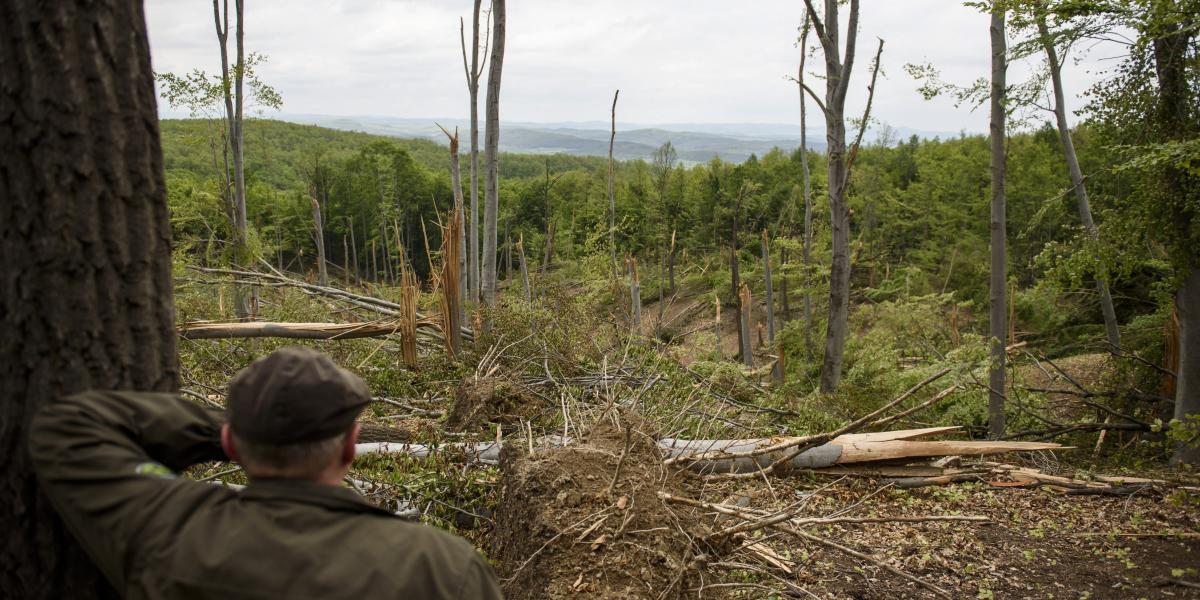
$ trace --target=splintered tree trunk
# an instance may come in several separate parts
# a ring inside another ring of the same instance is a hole
[[[485,163],[487,169],[485,203],[485,218],[483,238],[483,264],[482,289],[485,303],[490,307],[496,307],[497,225],[498,211],[498,189],[499,179],[498,166],[499,122],[499,99],[505,43],[506,15],[505,0],[492,0],[493,35],[486,101]]]
[[[0,154],[0,349],[0,532],[0,596],[33,599],[116,597],[113,591],[57,517],[31,472],[25,432],[34,412],[53,398],[87,389],[127,389],[168,391],[176,388],[178,374],[171,266],[171,238],[147,32],[141,2],[59,0],[55,2],[10,0],[0,4]]]
[[[361,279],[359,273],[359,262],[357,252],[357,247],[354,230],[353,219],[349,217],[348,221],[349,227],[351,254],[351,259],[353,264],[354,280],[356,285],[361,285]]]
[[[751,293],[748,286],[743,283],[739,293],[739,320],[740,328],[743,332],[741,339],[741,350],[743,362],[746,366],[752,368],[754,367],[751,329],[752,331],[752,320],[751,316],[752,306],[752,300]]]
[[[775,341],[776,333],[772,273],[771,274],[768,232],[765,228],[762,232],[761,238],[766,294],[767,330],[769,351],[781,354],[776,347]],[[773,370],[773,375],[776,381],[782,381],[782,367],[781,362],[777,361]]]
[[[1004,340],[1007,328],[1005,296],[1006,290],[1006,168],[1005,145],[1006,114],[1004,109],[1007,65],[1006,58],[1005,15],[1003,10],[992,11],[990,28],[992,69],[990,141],[991,149],[991,219],[990,223],[991,253],[989,339],[991,362],[989,373],[989,435],[995,439],[1004,435],[1005,415],[1004,411],[1006,382],[1005,364],[1006,356]]]
[[[1055,102],[1054,109],[1058,131],[1073,188],[1076,196],[1080,219],[1089,237],[1095,242],[1098,238],[1098,232],[1091,213],[1089,198],[1084,177],[1076,153],[1066,116],[1065,97],[1061,75],[1061,67],[1055,46],[1048,30],[1044,14],[1039,13],[1037,25],[1049,66]],[[1105,276],[1098,274],[1095,281],[1102,309],[1107,339],[1113,353],[1119,353],[1121,348],[1119,328],[1110,290]]]
[[[730,257],[731,279],[731,292],[735,301],[737,312],[735,321],[737,326],[739,353],[743,354],[743,360],[745,360],[745,354],[744,349],[749,346],[750,333],[744,326],[741,318],[743,306],[740,291],[741,285],[739,267],[738,226],[743,191],[739,191],[731,224],[731,252]]]
[[[529,276],[524,248],[523,241],[523,234],[518,237],[517,246],[520,270],[521,272],[524,298],[527,305],[531,303],[531,292]]]
[[[449,139],[450,151],[450,165],[452,181],[452,187],[455,203],[455,210],[459,212],[458,219],[459,236],[458,264],[458,290],[460,295],[457,303],[460,309],[465,310],[465,295],[469,283],[466,252],[466,241],[462,231],[463,227],[464,199],[461,182],[461,173],[459,157],[459,141],[457,127],[453,135],[443,129]],[[465,311],[460,317],[465,320]],[[458,352],[456,346],[454,352]]]
[[[349,288],[352,283],[349,265],[349,245],[347,236],[343,234],[343,277],[347,288]]]
[[[631,331],[635,334],[639,333],[641,328],[641,310],[640,287],[640,280],[637,267],[637,260],[634,256],[629,258],[629,266],[631,281],[630,291],[631,297]]]
[[[607,183],[609,240],[611,264],[614,278],[617,278],[617,256],[615,238],[615,205],[614,182],[614,167],[613,152],[615,141],[615,111],[619,95],[619,89],[615,91],[612,104],[610,138],[608,157]]]
[[[317,194],[314,187],[310,185],[310,194],[311,208],[314,221],[317,250],[317,257],[319,285],[323,287],[328,286],[328,279],[324,238],[324,232],[320,204],[317,198]]]

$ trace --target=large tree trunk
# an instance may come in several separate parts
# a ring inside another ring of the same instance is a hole
[[[499,181],[498,166],[499,122],[499,100],[505,43],[506,15],[505,0],[492,0],[493,35],[486,101],[485,162],[487,167],[483,243],[482,291],[484,302],[490,307],[494,307],[496,303],[497,225],[498,211],[498,185]]]
[[[1175,408],[1174,418],[1182,421],[1200,414],[1200,267],[1192,267],[1176,294],[1175,303],[1179,320],[1179,357],[1176,369]],[[1193,440],[1191,444],[1179,444],[1172,458],[1174,464],[1200,465],[1200,440]]]
[[[849,309],[850,260],[849,249],[849,209],[846,196],[849,170],[847,162],[844,111],[846,95],[853,64],[858,25],[859,0],[851,0],[846,38],[844,63],[839,46],[838,0],[826,0],[823,26],[817,18],[809,0],[805,0],[813,17],[813,24],[821,40],[827,71],[824,113],[826,121],[828,164],[828,184],[831,214],[832,254],[830,278],[830,302],[824,354],[819,387],[823,393],[833,393],[840,382]]]
[[[1092,216],[1089,199],[1084,176],[1080,167],[1069,126],[1066,118],[1065,97],[1061,75],[1061,67],[1055,46],[1046,25],[1045,14],[1039,12],[1037,24],[1042,44],[1047,56],[1055,101],[1054,112],[1065,159],[1077,201],[1080,219],[1089,237],[1095,242],[1098,238],[1098,232]],[[1100,300],[1107,338],[1111,351],[1119,354],[1121,346],[1119,328],[1112,298],[1107,281],[1103,274],[1098,274],[1095,281]]]
[[[991,249],[989,335],[990,353],[988,419],[990,436],[996,439],[1004,435],[1005,415],[1004,411],[1006,382],[1005,365],[1006,358],[1005,345],[1007,318],[1005,297],[1007,284],[1006,265],[1006,158],[1005,154],[1006,128],[1005,98],[1007,62],[1006,58],[1005,15],[1003,9],[992,11],[990,28],[991,48],[991,100],[990,135],[991,157],[991,205],[990,238]]]
[[[15,598],[92,598],[115,595],[58,518],[31,474],[25,436],[32,414],[51,398],[88,389],[174,390],[178,372],[175,344],[170,235],[154,87],[144,15],[140,2],[11,0],[0,5],[0,144],[0,304],[0,520],[0,595]]]

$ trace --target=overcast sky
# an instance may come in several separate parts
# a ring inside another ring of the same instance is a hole
[[[803,5],[802,0],[605,0],[597,3],[568,0],[516,0],[509,3],[501,105],[502,121],[607,121],[613,90],[621,88],[617,120],[629,123],[795,123],[798,119],[797,87],[784,77],[795,72],[800,51],[794,46]],[[246,48],[269,56],[259,75],[282,94],[286,113],[463,119],[469,112],[458,32],[458,17],[465,16],[469,35],[472,0],[246,0]],[[986,131],[987,110],[956,109],[950,100],[923,101],[902,65],[929,61],[941,68],[947,80],[966,83],[989,73],[988,17],[953,0],[863,0],[858,58],[848,111],[861,113],[870,58],[878,36],[886,41],[873,115],[892,126],[929,131]],[[203,0],[148,0],[146,10],[156,71],[219,70],[219,61],[210,3]],[[1080,62],[1068,64],[1065,83],[1071,102],[1110,66],[1117,49],[1098,47]],[[1010,73],[1010,81],[1019,78],[1027,69],[1018,65]]]

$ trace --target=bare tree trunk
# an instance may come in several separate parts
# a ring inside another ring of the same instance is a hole
[[[343,275],[346,287],[349,288],[352,282],[350,273],[349,262],[349,245],[347,236],[343,234]]]
[[[992,66],[990,142],[991,148],[991,220],[990,224],[991,250],[989,335],[990,354],[988,420],[990,437],[1002,438],[1005,428],[1005,404],[1006,376],[1005,368],[1006,354],[1004,341],[1007,328],[1007,318],[1005,298],[1007,281],[1006,268],[1006,158],[1005,154],[1006,130],[1005,96],[1007,66],[1004,10],[992,11],[990,29]]]
[[[802,253],[802,265],[804,273],[804,285],[803,308],[805,356],[811,360],[813,348],[812,332],[813,328],[811,260],[811,249],[813,238],[813,211],[810,175],[807,153],[807,128],[806,101],[804,85],[807,50],[807,39],[811,23],[811,15],[806,12],[800,43],[802,52],[797,79],[800,97],[800,109],[801,135],[800,146],[802,173],[804,209],[804,227]]]
[[[309,188],[312,214],[314,221],[317,250],[317,258],[319,285],[323,287],[328,287],[328,279],[324,238],[324,232],[320,205],[315,188],[311,183]]]
[[[378,284],[378,272],[376,258],[376,242],[373,238],[370,243],[371,251],[370,278],[372,282]]]
[[[34,413],[54,398],[88,389],[176,390],[178,373],[171,264],[171,236],[147,30],[141,2],[12,0],[0,3],[0,151],[0,331],[0,532],[0,596],[27,599],[87,599],[117,596],[55,512],[34,478],[27,450],[28,425]]]
[[[1179,351],[1176,369],[1175,406],[1174,417],[1182,423],[1200,414],[1200,267],[1192,267],[1176,293],[1175,304],[1179,321]],[[1191,444],[1179,443],[1176,448],[1171,460],[1172,464],[1200,465],[1200,444],[1194,439]]]
[[[456,186],[456,201],[444,230],[441,250],[442,258],[441,272],[442,286],[441,302],[442,326],[446,334],[447,349],[451,357],[459,356],[462,346],[461,324],[466,316],[462,305],[463,291],[460,286],[463,281],[462,268],[464,264],[462,253],[464,248],[463,237],[463,198],[460,186]],[[454,181],[458,184],[457,131],[452,143]],[[402,267],[402,273],[407,272]]]
[[[466,224],[467,233],[464,242],[469,248],[468,259],[470,267],[467,273],[466,295],[473,303],[480,300],[479,220],[478,189],[478,140],[478,97],[479,81],[483,67],[480,63],[480,45],[479,41],[481,0],[474,0],[471,59],[468,67],[463,23],[460,19],[460,39],[462,43],[464,67],[466,73],[470,100],[470,154],[470,214]]]
[[[512,252],[513,248],[510,236],[509,225],[506,219],[505,232],[505,279],[508,280],[512,278]]]
[[[634,256],[629,258],[629,268],[631,280],[630,292],[631,296],[631,332],[636,335],[640,333],[641,329],[641,316],[640,279],[637,267],[637,260]]]
[[[671,236],[671,240],[668,255],[668,276],[670,290],[673,294],[676,288],[675,283],[675,265],[676,243],[676,232],[673,228]]]
[[[499,100],[505,43],[506,15],[505,0],[492,0],[493,35],[486,102],[485,160],[487,169],[483,242],[483,262],[482,291],[485,303],[490,307],[496,306],[497,219],[498,215],[498,187],[499,179],[498,166],[499,122]]]
[[[741,337],[741,351],[743,363],[746,367],[754,368],[751,331],[752,329],[752,319],[751,315],[752,307],[752,300],[751,293],[748,286],[742,283],[739,293],[739,327],[743,333]]]
[[[540,270],[540,274],[544,275],[549,267],[553,253],[555,230],[555,224],[553,220],[548,221],[548,228],[544,251],[543,259]]]
[[[745,360],[745,348],[749,347],[750,331],[744,327],[742,319],[743,309],[742,298],[740,292],[741,285],[739,266],[738,222],[740,218],[741,205],[745,187],[738,191],[734,213],[731,220],[731,236],[730,240],[731,246],[730,262],[731,274],[731,290],[736,306],[737,312],[735,321],[737,325],[739,353],[743,355],[741,359]]]
[[[767,331],[769,351],[781,354],[776,347],[775,341],[776,333],[772,274],[770,266],[769,241],[768,233],[765,228],[761,235],[761,240],[766,292]],[[782,382],[782,365],[778,360],[773,370],[773,376],[777,382]]]
[[[619,88],[614,94],[612,105],[610,139],[608,159],[607,184],[609,232],[610,256],[614,279],[617,275],[617,256],[615,240],[615,206],[614,183],[614,167],[613,152],[615,141],[615,110],[619,94]]]
[[[354,230],[353,218],[352,217],[348,219],[350,237],[350,241],[355,284],[357,285],[361,285],[361,281],[359,269],[359,262],[357,252],[357,247]]]
[[[780,323],[781,329],[789,319],[791,314],[790,309],[788,287],[788,279],[786,273],[787,255],[787,251],[786,247],[780,247],[780,268],[779,283],[781,299],[781,306]]]
[[[523,242],[523,234],[518,237],[517,246],[525,303],[530,304],[532,299],[529,275],[527,265]]]
[[[821,372],[820,389],[823,393],[834,393],[840,381],[849,309],[850,258],[849,251],[849,209],[846,197],[849,177],[849,162],[846,151],[846,132],[844,116],[845,101],[855,54],[858,25],[859,0],[851,0],[845,47],[844,60],[839,45],[839,0],[826,0],[823,24],[812,5],[812,0],[805,0],[814,27],[822,45],[827,74],[825,100],[822,108],[825,116],[828,160],[828,185],[831,215],[832,253],[830,277],[830,302],[824,356]]]
[[[233,219],[234,243],[236,262],[241,268],[247,268],[253,259],[248,254],[248,226],[246,208],[242,125],[243,117],[244,11],[243,0],[235,0],[235,48],[237,61],[231,68],[228,56],[229,14],[228,0],[224,0],[223,7],[218,0],[213,0],[214,20],[220,49],[226,118],[227,141],[232,155],[233,167]],[[239,318],[248,318],[253,312],[253,292],[241,286],[236,288],[235,310]]]
[[[1055,100],[1054,111],[1064,155],[1077,201],[1081,221],[1089,237],[1095,242],[1098,238],[1098,232],[1092,216],[1085,179],[1081,170],[1066,117],[1065,98],[1061,75],[1061,66],[1054,44],[1047,27],[1044,12],[1039,11],[1037,24],[1042,44],[1047,56]],[[1095,281],[1100,300],[1107,338],[1111,352],[1119,353],[1121,346],[1119,328],[1112,298],[1105,275],[1098,274]]]

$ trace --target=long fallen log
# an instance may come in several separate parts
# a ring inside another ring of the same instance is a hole
[[[388,316],[398,316],[401,308],[399,304],[391,301],[347,291],[336,287],[315,285],[296,279],[277,274],[232,269],[212,268],[190,265],[186,268],[203,273],[229,276],[243,280],[254,280],[272,283],[277,286],[295,287],[311,294],[335,298],[347,301],[359,307]],[[465,339],[474,340],[473,332],[469,327],[462,326],[461,331]],[[418,312],[418,327],[425,320],[432,324],[435,320]],[[441,335],[440,329],[437,329],[437,335]],[[433,328],[430,324],[425,327]]]
[[[792,458],[786,468],[775,470],[784,473],[790,470],[824,469],[836,466],[953,455],[985,455],[1021,451],[1066,449],[1059,444],[1047,443],[980,441],[915,441],[909,438],[933,435],[953,428],[928,428],[924,429],[841,436],[830,442],[805,451]],[[470,463],[498,464],[502,442],[452,443],[437,446],[384,442],[357,445],[358,454],[397,453],[423,458],[444,450],[462,452]],[[751,455],[753,449],[764,444],[779,444],[778,439],[722,440],[686,440],[667,438],[657,443],[667,458],[684,457],[724,450]],[[759,471],[776,461],[784,450],[767,454],[726,458],[710,458],[686,462],[687,469],[701,473],[739,473]],[[562,447],[570,444],[572,440],[559,436],[549,436],[538,440],[538,447]]]
[[[351,339],[386,336],[400,332],[400,322],[396,319],[384,319],[374,321],[355,323],[301,323],[279,322],[191,322],[180,325],[177,330],[181,338],[189,340],[270,337],[296,339]],[[437,327],[432,323],[425,323],[425,327]]]

